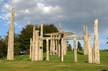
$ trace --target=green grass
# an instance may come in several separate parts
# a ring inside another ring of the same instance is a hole
[[[0,71],[101,71],[105,69],[108,71],[108,51],[101,51],[101,64],[88,64],[87,61],[87,56],[86,56],[79,54],[78,55],[78,63],[74,63],[73,54],[73,52],[67,52],[69,53],[65,56],[64,61],[65,62],[61,63],[59,58],[56,56],[50,56],[50,61],[48,62],[44,61],[40,62],[33,62],[29,60],[29,56],[28,55],[22,56],[16,56],[14,61],[12,61],[0,60]]]

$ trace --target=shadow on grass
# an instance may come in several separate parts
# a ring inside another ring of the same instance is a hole
[[[88,61],[83,61],[86,63],[88,63]]]
[[[100,70],[103,71],[108,71],[106,69],[102,69],[104,70]]]
[[[44,57],[43,60],[44,62],[46,59],[46,57]]]
[[[83,55],[83,52],[79,52],[81,51],[77,52],[78,54]]]

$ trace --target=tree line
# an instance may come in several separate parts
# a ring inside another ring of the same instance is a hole
[[[33,26],[35,25],[29,24],[27,25],[23,28],[19,34],[15,34],[14,39],[14,54],[16,55],[20,55],[18,54],[22,51],[26,51],[25,55],[26,54],[30,53],[29,52],[30,42],[30,38],[32,38],[33,34]],[[4,38],[0,38],[0,58],[5,57],[6,57],[7,53],[7,49],[8,37],[8,33],[7,36]],[[43,27],[44,31],[43,29],[43,34],[51,33],[58,32],[58,31],[57,27],[52,24],[46,24],[48,25],[44,25]],[[45,45],[46,47],[45,43],[46,44],[45,40],[43,43],[44,53],[46,50]],[[40,26],[36,25],[35,26],[37,30],[40,30]],[[68,50],[68,51],[71,50],[71,46],[69,43]],[[81,50],[81,44],[79,43],[78,42],[79,46],[77,47],[80,47]],[[46,37],[45,34],[44,37]],[[40,33],[39,34],[40,36]]]

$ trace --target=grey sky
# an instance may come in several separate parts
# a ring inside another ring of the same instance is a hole
[[[31,23],[35,24],[48,23],[52,23],[56,25],[57,26],[60,22],[62,23],[62,27],[64,31],[69,31],[73,32],[78,35],[83,35],[83,25],[86,24],[87,24],[89,28],[89,32],[92,36],[93,34],[93,23],[96,18],[100,19],[99,20],[99,28],[100,38],[100,42],[104,41],[103,40],[102,38],[106,39],[107,37],[108,31],[108,0],[14,0],[13,4],[16,10],[16,17],[15,22],[17,27],[21,28],[26,24]],[[9,17],[11,6],[10,2],[6,2],[2,5],[1,10],[3,11],[5,15],[0,16],[5,18],[2,19],[7,21],[8,23],[9,21]]]

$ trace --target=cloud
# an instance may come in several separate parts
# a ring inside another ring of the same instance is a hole
[[[37,9],[41,10],[44,14],[51,14],[59,12],[61,9],[59,6],[49,6],[51,5],[45,6],[45,4],[41,3],[37,3]]]
[[[39,21],[45,20],[47,23],[49,20],[53,20],[54,21],[55,20],[57,16],[61,15],[62,11],[62,8],[58,5],[51,5],[47,3],[44,3],[40,0],[34,0],[30,1],[24,0],[14,0],[13,3],[13,7],[15,7],[15,22],[19,22],[20,21],[24,23],[27,23],[29,21],[32,23],[41,23]],[[9,4],[4,4],[2,9],[4,13],[5,12],[9,12],[4,14],[6,14],[10,13],[11,7],[12,9],[11,3]]]
[[[2,8],[2,12],[5,13],[9,12],[11,9],[12,8],[10,4],[7,3],[3,5]]]
[[[87,25],[89,29],[89,34],[93,35],[93,23],[96,18],[100,19],[99,20],[99,34],[100,36],[108,34],[108,27],[107,29],[108,23],[108,0],[13,0],[13,4],[8,1],[7,2],[2,0],[0,0],[0,17],[0,21],[2,18],[2,22],[4,20],[5,23],[9,23],[10,17],[10,11],[12,7],[12,5],[15,9],[15,21],[16,25],[15,26],[16,28],[19,27],[21,31],[21,27],[22,28],[27,24],[31,23],[35,24],[46,23],[54,23],[57,27],[58,25],[58,23],[62,23],[62,28],[64,31],[68,31],[73,32],[77,35],[83,35],[83,25]],[[105,36],[101,38],[105,38],[108,36]],[[103,39],[102,41],[104,41]]]
[[[15,19],[17,23],[20,22],[19,24],[23,24],[28,23],[28,21],[32,23],[41,23],[43,21],[46,23],[56,23],[56,25],[60,22],[59,17],[60,16],[62,16],[61,23],[62,21],[62,27],[64,30],[71,31],[76,33],[80,33],[80,34],[83,32],[81,31],[84,24],[87,24],[90,29],[90,33],[94,32],[93,31],[93,23],[94,19],[99,18],[99,28],[100,32],[108,32],[104,30],[108,30],[102,27],[104,27],[108,26],[107,24],[108,20],[107,22],[108,14],[107,15],[108,10],[108,3],[107,5],[108,1],[106,0],[88,0],[90,1],[86,0],[68,0],[70,1],[64,0],[61,1],[57,0],[31,0],[33,1],[29,0],[28,1],[26,0],[14,0],[13,5],[15,7],[16,11]],[[5,3],[2,10],[4,10],[4,12],[8,12],[5,14],[8,15],[9,13],[10,7],[11,9],[11,4],[7,3]],[[81,32],[79,32],[80,30]]]

